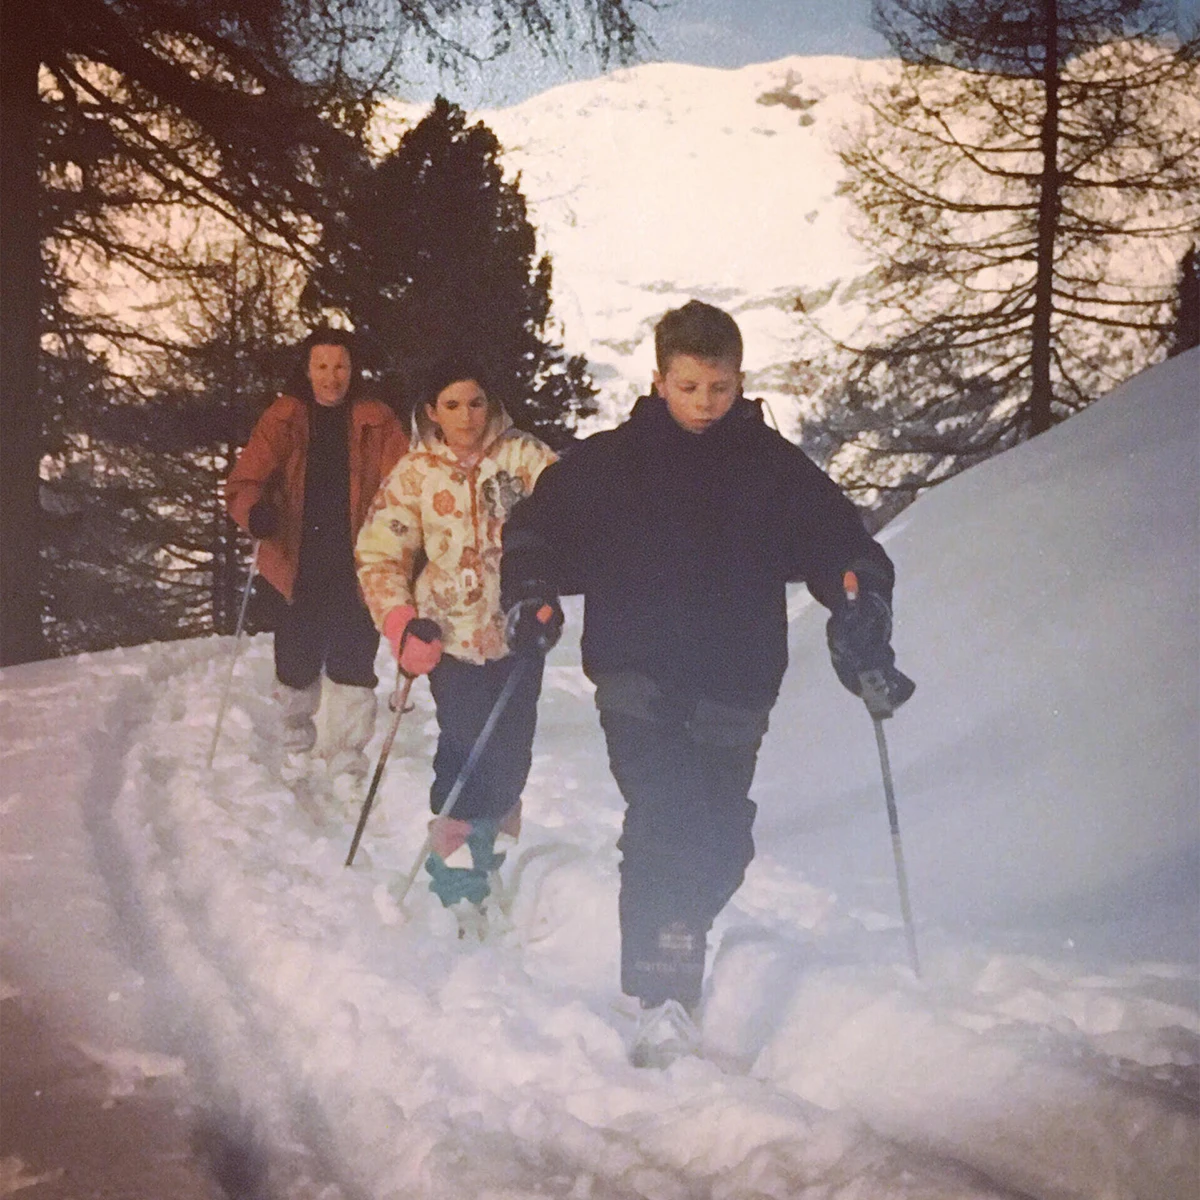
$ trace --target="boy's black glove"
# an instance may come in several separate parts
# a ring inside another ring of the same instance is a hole
[[[564,614],[557,597],[548,589],[540,594],[532,594],[518,600],[508,610],[506,618],[506,640],[509,647],[515,653],[547,653],[559,640],[564,622]]]
[[[254,539],[270,538],[277,533],[280,525],[280,518],[277,509],[269,502],[265,500],[260,500],[251,507],[248,516],[248,531]]]
[[[848,600],[831,613],[826,626],[827,642],[835,671],[842,682],[848,689],[858,694],[857,679],[863,671],[892,665],[895,658],[890,646],[892,627],[890,606],[884,597],[875,592],[863,591],[854,601]]]
[[[915,691],[916,683],[894,667],[894,666],[862,672],[859,677],[859,693],[873,719],[890,717]]]
[[[890,604],[882,594],[865,588],[859,591],[855,580],[853,595],[849,591],[844,603],[834,610],[826,625],[827,640],[834,670],[842,684],[855,695],[863,697],[872,716],[889,716],[914,693],[915,684],[895,668],[895,655],[891,645],[892,621]]]

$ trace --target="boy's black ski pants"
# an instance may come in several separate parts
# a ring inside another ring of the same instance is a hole
[[[627,805],[619,847],[621,851],[619,912],[622,946],[622,990],[651,1006],[672,998],[693,1009],[700,1001],[707,934],[714,920],[740,885],[754,853],[752,827],[757,808],[748,795],[770,709],[742,709],[701,697],[666,693],[646,675],[622,673],[597,679],[596,701],[606,738],[611,769]]]

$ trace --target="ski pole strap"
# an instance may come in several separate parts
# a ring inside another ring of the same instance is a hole
[[[892,717],[899,706],[910,697],[916,685],[894,667],[887,672],[876,669],[859,674],[860,694],[872,718],[877,720]]]

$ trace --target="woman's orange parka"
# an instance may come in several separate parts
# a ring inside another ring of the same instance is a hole
[[[267,500],[280,516],[279,532],[261,542],[257,566],[261,573],[290,603],[298,567],[303,526],[304,487],[309,433],[308,404],[288,394],[280,394],[260,418],[225,484],[226,509],[236,523],[248,531],[250,509],[261,499]],[[350,542],[352,546],[378,488],[409,445],[409,440],[397,416],[381,401],[370,399],[350,399],[349,457],[350,461]]]

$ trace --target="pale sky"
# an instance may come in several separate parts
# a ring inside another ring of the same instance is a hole
[[[642,27],[655,43],[644,55],[645,60],[677,61],[717,67],[738,67],[799,54],[873,57],[887,54],[886,42],[870,27],[871,0],[672,0],[657,12],[639,12]],[[509,105],[565,81],[590,78],[599,72],[598,64],[588,61],[564,63],[545,60],[539,53],[517,49],[502,61],[467,71],[460,81],[438,76],[426,68],[414,67],[408,99],[431,101],[438,91],[469,108]],[[1173,0],[1180,29],[1195,32],[1200,21],[1200,0]]]
[[[865,57],[886,53],[886,43],[869,27],[870,0],[675,0],[660,11],[638,13],[643,29],[653,41],[643,56],[646,61],[674,61],[721,67],[738,67],[799,54],[836,54]],[[599,72],[595,62],[565,64],[544,60],[538,53],[516,51],[505,61],[467,72],[459,83],[422,70],[414,73],[411,100],[432,99],[439,89],[451,99],[470,107],[488,107],[516,102],[564,81],[589,78]]]
[[[870,0],[681,0],[651,17],[645,26],[658,43],[660,58],[716,66],[735,67],[796,54],[842,54],[862,57],[886,52],[886,43],[869,27]]]

